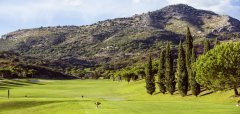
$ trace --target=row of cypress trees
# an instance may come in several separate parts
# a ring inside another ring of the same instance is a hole
[[[191,90],[192,94],[196,96],[200,94],[200,86],[195,79],[196,74],[194,70],[191,68],[191,64],[196,61],[196,53],[193,44],[193,38],[189,29],[188,27],[187,30],[185,44],[185,49],[181,41],[180,42],[178,48],[178,52],[177,67],[175,75],[174,76],[173,63],[173,59],[171,51],[171,46],[169,42],[167,44],[164,51],[163,48],[160,53],[159,63],[157,76],[158,76],[157,84],[158,84],[161,93],[166,94],[164,93],[169,92],[172,96],[175,91],[176,83],[177,85],[177,89],[181,96],[186,96],[189,89]],[[154,74],[152,70],[152,59],[151,54],[150,54],[148,63],[146,71],[146,85],[147,93],[151,94],[151,95],[155,92],[156,86],[155,88],[155,83]],[[210,51],[210,43],[207,39],[204,42],[204,53],[206,53],[209,49]]]
[[[189,29],[190,28],[187,28],[186,39],[186,44],[185,49],[186,47],[185,51],[181,42],[180,43],[178,49],[178,53],[177,70],[176,74],[178,86],[178,90],[181,96],[186,96],[189,88],[192,92],[193,95],[197,96],[200,92],[200,85],[196,82],[195,77],[196,76],[194,71],[191,66],[192,63],[195,62],[196,58],[196,55],[195,50],[193,44],[193,38]]]

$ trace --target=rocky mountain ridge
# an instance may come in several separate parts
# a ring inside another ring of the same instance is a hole
[[[81,68],[95,67],[104,64],[110,66],[114,64],[118,64],[123,67],[133,63],[128,61],[134,58],[133,62],[138,60],[139,55],[144,55],[150,49],[157,52],[168,40],[174,45],[178,44],[179,40],[184,40],[187,25],[189,26],[197,44],[202,42],[200,41],[205,38],[213,38],[217,37],[222,40],[229,40],[229,38],[240,38],[240,21],[228,16],[222,16],[210,11],[196,9],[190,6],[182,4],[168,6],[156,11],[135,15],[131,17],[111,19],[111,20],[100,21],[91,25],[79,26],[67,26],[45,27],[30,29],[23,29],[3,35],[0,41],[0,50],[5,51],[12,51],[18,53],[22,56],[38,58],[48,62],[48,66],[64,70],[68,67]]]

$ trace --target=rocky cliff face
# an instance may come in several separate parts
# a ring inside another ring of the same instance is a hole
[[[222,39],[230,36],[236,38],[240,36],[240,21],[228,16],[222,16],[210,11],[200,10],[184,4],[177,4],[168,6],[156,11],[146,13],[125,18],[118,18],[110,20],[101,21],[91,25],[81,26],[67,26],[45,27],[30,29],[24,29],[9,33],[3,36],[0,42],[0,50],[11,50],[19,53],[24,56],[39,58],[50,61],[49,64],[61,66],[69,66],[78,67],[80,66],[89,67],[104,63],[112,62],[118,60],[124,60],[128,57],[135,56],[146,53],[147,49],[158,50],[167,41],[177,44],[180,40],[184,40],[185,31],[187,26],[189,26],[195,39],[208,38],[213,38],[218,37]]]

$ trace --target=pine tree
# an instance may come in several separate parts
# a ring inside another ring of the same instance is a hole
[[[194,69],[196,72],[196,80],[197,78],[199,84],[201,84],[210,89],[218,90],[222,90],[227,89],[225,90],[233,89],[236,96],[239,95],[238,91],[238,87],[240,87],[240,75],[239,62],[240,64],[239,54],[240,46],[240,42],[226,42],[228,43],[223,43],[215,47],[199,57],[193,65]]]
[[[195,79],[196,75],[196,73],[193,69],[189,76],[190,79],[189,79],[191,90],[193,95],[198,96],[200,93],[200,83],[199,85],[196,81],[196,77]],[[196,55],[194,47],[192,50],[192,54],[191,61],[193,64],[196,60]]]
[[[177,78],[178,90],[181,96],[185,96],[187,95],[188,87],[188,78],[186,64],[185,55],[183,47],[181,41],[178,48],[178,55],[177,66],[177,70],[176,74]]]
[[[165,94],[166,91],[165,82],[164,67],[165,59],[164,54],[164,50],[161,50],[159,61],[158,74],[158,85],[161,93]]]
[[[152,66],[152,62],[151,53],[149,56],[149,59],[146,70],[146,77],[145,82],[146,80],[146,85],[147,93],[151,95],[154,93],[156,88],[155,87],[155,82]]]
[[[165,75],[166,83],[165,81],[166,85],[166,89],[172,96],[175,91],[175,87],[176,83],[175,81],[175,77],[173,73],[173,61],[171,52],[170,43],[167,43],[166,49],[165,60]]]
[[[208,52],[210,49],[210,43],[208,39],[207,38],[204,42],[204,53]]]

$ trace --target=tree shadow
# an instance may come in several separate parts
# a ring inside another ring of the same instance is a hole
[[[6,90],[11,88],[8,87],[1,87],[0,85],[0,90]]]
[[[0,86],[6,86],[17,87],[29,85],[29,84],[20,83],[12,81],[6,80],[4,80],[0,82]]]
[[[204,96],[214,93],[214,91],[210,91],[201,95],[199,96]]]
[[[202,88],[200,90],[201,93],[208,90],[210,89]]]
[[[161,93],[162,92],[157,92],[152,95],[157,95]]]
[[[45,84],[38,82],[33,82],[30,80],[14,80],[12,81],[19,82],[29,84],[34,84],[41,85],[45,85]]]
[[[194,94],[191,93],[189,94],[185,95],[187,96],[190,96]]]
[[[2,90],[6,89],[10,89],[12,87],[16,87],[29,86],[34,84],[41,85],[45,85],[39,82],[32,82],[29,80],[0,80],[0,89]]]
[[[60,103],[65,101],[10,101],[8,102],[1,103],[0,108],[4,109],[5,110],[21,109],[34,107],[44,105],[56,103]],[[1,114],[1,110],[0,112]]]

